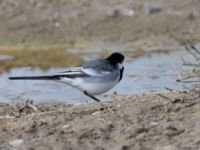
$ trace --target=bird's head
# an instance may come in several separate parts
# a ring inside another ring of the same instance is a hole
[[[108,61],[114,65],[118,64],[118,63],[122,64],[124,60],[124,55],[123,55],[120,53],[112,53],[107,59]]]

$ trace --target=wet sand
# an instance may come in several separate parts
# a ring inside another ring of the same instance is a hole
[[[102,102],[98,103],[74,105],[70,104],[66,105],[58,104],[40,104],[35,106],[39,109],[36,111],[31,110],[27,115],[24,111],[20,116],[17,107],[13,106],[4,106],[0,107],[0,149],[40,150],[47,149],[60,149],[83,150],[87,149],[110,150],[127,150],[131,149],[138,150],[142,150],[146,149],[151,150],[189,150],[187,149],[198,150],[200,147],[200,100],[199,96],[193,93],[181,92],[167,92],[163,93],[152,93],[135,96],[129,96],[113,95],[113,100],[110,102]]]

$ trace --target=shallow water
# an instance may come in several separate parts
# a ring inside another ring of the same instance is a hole
[[[112,90],[101,96],[96,96],[103,100],[109,100],[111,94],[115,91],[120,94],[129,95],[133,95],[140,94],[146,92],[153,92],[166,91],[165,87],[176,89],[180,89],[183,87],[178,83],[176,81],[177,77],[173,70],[173,66],[176,66],[177,70],[184,69],[181,65],[181,56],[190,60],[192,57],[185,51],[178,51],[168,54],[157,54],[150,57],[144,57],[137,59],[127,58],[125,62],[125,69],[124,76],[121,82],[115,87]],[[34,100],[34,103],[50,102],[63,103],[81,103],[92,102],[92,100],[83,94],[79,91],[69,86],[51,81],[29,81],[25,80],[13,81],[8,80],[8,76],[33,75],[49,74],[66,70],[62,68],[58,69],[49,69],[48,71],[44,72],[38,69],[24,68],[15,68],[17,69],[12,69],[9,73],[5,73],[0,76],[0,102],[7,103],[11,103],[15,102],[24,101],[28,99]]]

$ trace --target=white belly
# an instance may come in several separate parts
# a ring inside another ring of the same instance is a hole
[[[67,84],[72,86],[82,91],[86,91],[89,94],[94,95],[98,95],[106,92],[112,88],[116,85],[118,80],[110,82],[101,82],[97,83],[91,82],[84,82],[84,80],[80,78],[72,79],[64,78],[64,79],[60,81],[63,83],[67,83]]]
[[[92,95],[96,95],[101,94],[106,92],[115,86],[117,84],[114,82],[108,82],[110,83],[106,82],[108,83],[100,83],[96,84],[92,83],[85,83],[78,86],[78,88],[79,88],[83,91],[88,91],[86,92]]]

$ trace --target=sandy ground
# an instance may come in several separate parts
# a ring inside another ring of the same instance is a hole
[[[96,0],[45,0],[41,1],[35,0],[0,0],[0,49],[40,49],[43,47],[49,48],[54,47],[69,47],[82,50],[91,47],[93,50],[97,48],[102,49],[109,49],[109,47],[117,47],[123,44],[123,49],[127,49],[131,47],[145,48],[167,45],[177,43],[169,34],[173,34],[180,38],[187,39],[194,41],[199,41],[200,38],[199,33],[200,33],[199,24],[200,4],[198,0],[183,0],[181,4],[179,0],[171,0],[167,1],[155,0],[149,2],[149,0],[104,0],[100,1]],[[155,13],[149,15],[144,12],[153,6],[161,10]]]
[[[108,103],[104,102],[98,103],[74,105],[48,104],[43,104],[37,105],[38,111],[33,111],[29,114],[22,113],[20,117],[15,106],[4,106],[0,107],[0,149],[7,150],[12,150],[16,149],[25,150],[63,149],[78,150],[92,149],[103,150],[127,150],[131,149],[138,150],[196,150],[200,149],[200,99],[199,95],[188,93],[168,92],[170,93],[149,94],[145,94],[131,97],[127,96],[114,95],[112,101]]]

